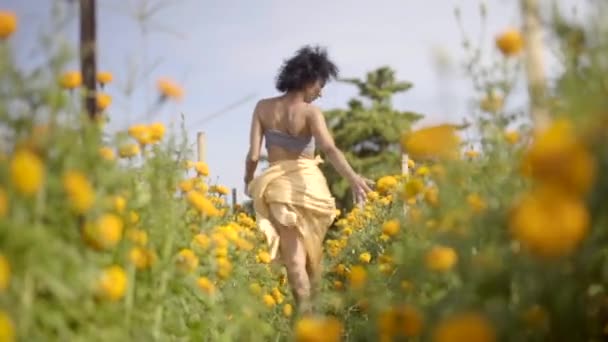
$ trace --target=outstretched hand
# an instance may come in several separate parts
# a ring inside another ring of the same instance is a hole
[[[351,181],[351,187],[353,195],[353,199],[355,203],[360,205],[364,203],[367,197],[367,193],[372,191],[371,187],[375,182],[371,180],[358,175]]]

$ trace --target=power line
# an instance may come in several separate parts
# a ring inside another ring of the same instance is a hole
[[[218,117],[238,107],[247,102],[258,95],[253,93],[252,93],[236,102],[231,104],[224,108],[216,112],[206,116],[193,124],[193,127],[197,127],[201,126]]]

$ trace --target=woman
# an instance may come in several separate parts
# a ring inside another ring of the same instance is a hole
[[[289,282],[300,313],[311,311],[311,294],[321,275],[322,244],[327,230],[335,218],[335,201],[330,192],[325,178],[318,167],[322,161],[314,155],[316,143],[339,173],[349,181],[357,202],[363,202],[369,189],[367,180],[355,173],[335,144],[329,132],[322,112],[310,103],[321,96],[321,90],[329,79],[337,77],[337,67],[328,59],[326,51],[320,48],[307,46],[302,48],[280,68],[275,87],[284,94],[276,97],[260,100],[255,107],[251,123],[250,145],[246,160],[245,189],[253,201],[258,227],[265,233],[273,261],[281,261],[286,267]],[[270,167],[254,179],[254,175],[260,155],[263,137],[265,141]]]

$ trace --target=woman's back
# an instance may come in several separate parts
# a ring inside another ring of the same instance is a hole
[[[261,125],[268,154],[268,158],[271,163],[282,160],[291,160],[299,158],[314,158],[314,140],[307,118],[310,105],[304,102],[296,102],[284,97],[276,97],[263,100],[259,103],[258,119]]]

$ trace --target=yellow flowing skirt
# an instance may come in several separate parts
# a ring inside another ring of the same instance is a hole
[[[325,178],[318,166],[323,161],[318,157],[314,159],[302,159],[281,161],[273,163],[250,183],[248,189],[255,210],[257,226],[266,235],[272,262],[280,262],[279,249],[280,238],[277,229],[273,224],[274,221],[288,229],[298,229],[301,238],[307,254],[307,271],[312,282],[318,280],[321,274],[322,244],[328,229],[335,218],[336,212],[335,199],[330,192]]]

